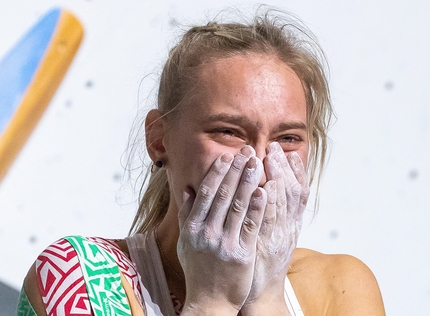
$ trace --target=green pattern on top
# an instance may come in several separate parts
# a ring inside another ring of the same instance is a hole
[[[17,309],[17,316],[37,316],[30,302],[29,301],[24,289],[24,287],[22,287],[19,299],[19,301]]]
[[[110,316],[117,315],[132,316],[131,311],[126,294],[123,288],[121,281],[119,268],[112,255],[92,241],[80,236],[70,236],[65,238],[74,248],[78,255],[86,286],[89,298],[94,315],[99,316]]]

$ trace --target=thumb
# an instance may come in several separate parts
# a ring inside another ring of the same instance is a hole
[[[184,191],[183,194],[182,205],[179,211],[178,216],[179,223],[179,227],[181,230],[190,213],[192,209],[195,198],[195,194],[193,190],[187,187]]]

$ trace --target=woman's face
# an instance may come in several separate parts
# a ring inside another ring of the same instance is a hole
[[[292,69],[277,59],[262,55],[236,56],[211,62],[203,66],[198,79],[199,83],[192,101],[181,105],[176,121],[170,125],[166,132],[163,142],[166,152],[166,166],[171,193],[171,207],[179,208],[182,203],[183,192],[187,186],[196,192],[214,160],[222,154],[227,152],[235,154],[245,145],[250,145],[255,149],[256,155],[263,161],[266,155],[266,149],[271,142],[278,142],[282,147],[286,155],[293,151],[297,152],[306,166],[307,162],[308,146],[305,94],[299,79]],[[267,177],[263,176],[260,185],[264,185]]]

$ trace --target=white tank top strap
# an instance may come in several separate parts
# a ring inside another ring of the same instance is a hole
[[[140,275],[143,285],[141,289],[147,313],[144,315],[149,316],[176,316],[172,301],[165,276],[160,256],[153,232],[152,232],[147,235],[137,234],[131,237],[126,238],[127,243],[131,259],[135,263],[137,270]]]
[[[287,306],[292,316],[304,316],[303,312],[295,294],[294,290],[287,276],[285,279],[284,291],[284,295]]]

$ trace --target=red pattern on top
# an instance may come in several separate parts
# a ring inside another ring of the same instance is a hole
[[[40,254],[36,261],[36,270],[39,289],[48,315],[51,316],[76,314],[85,315],[92,315],[90,304],[85,284],[76,251],[66,240],[59,240],[51,245]]]
[[[175,313],[176,315],[180,315],[182,311],[183,307],[183,306],[179,299],[170,291],[170,296],[174,307]]]
[[[68,241],[64,239],[60,239],[49,246],[39,255],[36,261],[36,269],[38,286],[46,309],[47,315],[51,316],[76,315],[89,316],[94,315],[92,311],[77,253]],[[131,286],[139,302],[143,307],[143,300],[141,294],[142,285],[140,277],[134,264],[131,260],[119,247],[113,240],[96,237],[86,238],[92,241],[112,255],[117,263],[120,270]],[[170,295],[176,315],[180,315],[182,311],[183,305],[171,291]]]
[[[60,239],[45,249],[38,257],[36,261],[36,266],[37,280],[42,299],[45,305],[46,311],[49,316],[72,315],[93,315],[77,253],[69,242],[64,239]],[[134,264],[130,259],[118,246],[113,240],[95,237],[86,238],[95,243],[100,247],[111,254],[118,265],[120,270],[131,286],[140,304],[143,308],[143,300],[141,294],[142,284]]]

